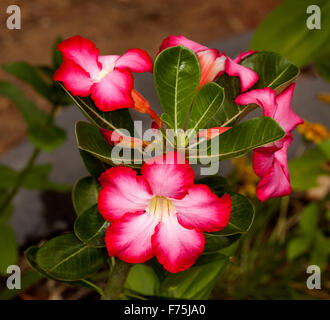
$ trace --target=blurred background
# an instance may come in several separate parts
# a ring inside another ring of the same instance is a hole
[[[330,299],[329,266],[330,241],[329,180],[329,143],[318,150],[319,144],[329,139],[329,83],[321,78],[311,63],[301,64],[302,73],[297,82],[293,104],[294,111],[309,122],[294,133],[295,141],[289,153],[294,191],[292,196],[260,204],[255,198],[255,189],[258,179],[252,171],[250,157],[245,157],[223,165],[220,174],[226,173],[230,183],[239,187],[235,190],[248,196],[257,206],[254,226],[242,240],[237,254],[212,293],[212,299]],[[0,65],[8,65],[21,61],[37,66],[52,65],[54,58],[54,43],[59,36],[64,39],[78,34],[93,41],[103,54],[121,54],[130,48],[138,47],[147,50],[153,59],[163,39],[169,35],[181,35],[203,44],[220,49],[233,57],[240,52],[249,49],[254,31],[281,2],[280,0],[209,0],[205,1],[191,0],[100,0],[96,1],[78,0],[22,0],[16,3],[10,0],[0,0]],[[69,101],[66,107],[55,108],[55,123],[66,131],[66,141],[52,152],[42,152],[36,160],[36,164],[50,163],[52,167],[47,174],[37,172],[38,183],[29,183],[15,193],[8,223],[13,229],[12,243],[0,233],[0,254],[12,246],[15,253],[5,258],[20,265],[26,274],[22,291],[9,291],[5,289],[5,269],[0,260],[0,299],[85,299],[98,297],[90,289],[77,288],[45,279],[30,270],[23,256],[24,250],[31,245],[41,244],[45,239],[71,229],[75,218],[71,197],[71,188],[76,180],[87,174],[78,154],[74,133],[74,123],[85,118]],[[29,124],[18,102],[2,93],[0,88],[0,163],[19,171],[24,168],[33,151],[33,146],[27,140]],[[26,98],[34,102],[36,106],[47,113],[53,110],[52,106],[30,82],[11,71],[0,68],[0,80],[18,86]],[[323,272],[322,291],[305,289],[306,267],[312,263],[320,264]],[[136,75],[136,86],[148,99],[152,105],[158,105],[151,75]],[[10,30],[6,28],[7,6],[17,3],[21,10],[21,30]],[[0,174],[0,192],[6,194],[8,171],[6,167]],[[142,116],[135,115],[134,119],[146,119]],[[306,229],[306,224],[315,229]],[[103,281],[101,276],[94,281]],[[305,157],[308,150],[313,151]]]

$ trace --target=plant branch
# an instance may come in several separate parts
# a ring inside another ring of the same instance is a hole
[[[127,263],[116,258],[116,262],[112,270],[109,274],[108,281],[104,290],[104,294],[102,298],[104,300],[118,300],[120,297],[123,291],[124,285],[132,264]]]

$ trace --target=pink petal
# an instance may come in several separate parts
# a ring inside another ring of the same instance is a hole
[[[209,49],[209,48],[198,43],[190,40],[183,36],[182,35],[176,36],[172,35],[164,39],[159,49],[158,54],[165,49],[171,47],[175,46],[182,45],[190,49],[196,53],[200,51],[206,50]]]
[[[211,191],[207,185],[195,185],[188,190],[188,194],[181,200],[172,200],[176,210],[179,223],[184,227],[190,229],[194,229],[201,232],[216,232],[221,230],[228,224],[231,210],[231,205],[232,203],[230,195],[226,194],[220,198]]]
[[[100,131],[103,136],[107,142],[111,145],[115,145],[121,142],[121,146],[129,148],[138,148],[138,149],[143,147],[143,140],[137,138],[124,135],[116,131],[103,129],[104,128],[100,128]]]
[[[120,56],[116,55],[108,55],[106,56],[100,56],[99,55],[98,60],[102,65],[102,71],[105,70],[103,71],[109,72],[113,71],[116,62]]]
[[[291,190],[290,180],[289,179],[280,163],[276,160],[275,160],[272,167],[269,170],[266,175],[262,178],[257,187],[257,191],[256,191],[258,199],[263,202],[270,198],[278,197],[283,196],[290,194]]]
[[[273,118],[276,110],[275,97],[275,91],[269,88],[266,88],[262,89],[258,89],[247,92],[240,95],[235,99],[235,103],[239,104],[240,105],[246,105],[254,103],[258,105],[263,108],[263,112],[264,116],[268,116]]]
[[[272,152],[263,152],[264,148],[258,148],[254,150],[253,155],[253,168],[256,174],[260,177],[262,177],[267,174],[268,171],[271,167],[273,163],[274,159],[274,153]]]
[[[192,186],[194,182],[194,172],[185,158],[185,156],[179,153],[169,152],[165,155],[153,158],[144,163],[141,169],[141,174],[146,180],[148,182],[153,193],[155,195],[177,199],[183,198],[188,193],[188,188]]]
[[[225,62],[226,58],[225,56],[220,54],[218,50],[214,49],[206,49],[208,50],[201,51],[197,53],[201,68],[201,76],[200,83],[199,87],[201,87],[205,84],[212,81],[217,77],[219,73],[225,70]]]
[[[156,256],[158,260],[163,266],[167,270],[172,273],[180,272],[185,270],[192,266],[200,255],[201,255],[204,249],[205,240],[203,234],[193,229],[189,230],[181,226],[178,221],[176,216],[169,216],[165,221],[158,224],[152,237],[152,245]]]
[[[100,110],[105,112],[125,108],[129,108],[134,107],[134,102],[131,95],[131,92],[133,88],[133,77],[130,71],[126,70],[114,70],[107,75],[99,82],[94,84],[92,88],[92,98],[97,106]]]
[[[75,63],[68,59],[64,59],[62,64],[56,71],[53,76],[54,81],[60,81],[64,83],[65,88],[69,91],[74,95],[81,96],[89,96],[91,89],[92,84],[93,86],[93,81],[90,77],[89,73],[87,72],[81,67]]]
[[[96,78],[101,70],[101,66],[98,61],[99,51],[93,42],[80,36],[74,36],[62,42],[57,46],[58,50],[62,53],[64,59],[68,59],[72,61],[83,68],[83,69],[89,73],[91,78]]]
[[[228,57],[227,56],[225,67],[225,72],[230,76],[237,76],[240,78],[241,88],[241,92],[243,92],[247,90],[251,87],[257,82],[259,78],[256,72],[233,61]]]
[[[100,212],[105,219],[111,222],[117,221],[122,218],[123,215],[129,212],[133,212],[142,211],[146,209],[152,197],[152,195],[148,184],[143,177],[137,175],[136,171],[128,167],[118,166],[119,167],[114,167],[107,170],[100,176],[99,181],[102,187],[98,198],[98,207]]]
[[[138,212],[136,213],[132,213],[127,214],[119,221],[115,222],[110,225],[106,233],[105,240],[109,255],[118,257],[120,259],[129,263],[141,263],[148,260],[154,256],[154,252],[152,247],[151,238],[159,221],[152,216],[143,212]]]
[[[123,68],[127,68],[134,72],[152,72],[153,68],[153,63],[148,53],[143,50],[139,49],[130,49],[116,61],[115,66],[115,67],[119,69]]]
[[[290,132],[291,131],[298,125],[304,122],[300,117],[293,112],[291,105],[291,101],[295,85],[296,84],[291,84],[288,88],[276,97],[277,108],[276,111],[274,119],[278,121],[281,126],[286,132]]]
[[[225,132],[232,128],[230,127],[212,127],[212,128],[200,130],[198,134],[197,133],[197,137],[203,137],[207,139],[208,140],[212,139],[219,135],[220,135]]]
[[[238,63],[242,62],[240,61],[251,55],[257,52],[258,51],[248,50],[249,51],[245,52],[244,51],[240,53],[240,55],[233,60],[234,62]]]
[[[284,172],[288,178],[289,180],[289,173],[287,161],[287,151],[289,147],[293,140],[293,138],[291,134],[290,133],[285,136],[285,137],[281,139],[282,143],[282,148],[277,151],[274,155],[276,160],[280,163],[282,167]]]

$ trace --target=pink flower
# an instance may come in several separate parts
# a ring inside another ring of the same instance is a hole
[[[201,76],[199,88],[205,84],[214,80],[225,72],[230,76],[237,76],[240,78],[241,86],[241,91],[244,92],[255,84],[258,80],[258,76],[254,71],[239,64],[241,60],[254,53],[255,51],[242,52],[236,59],[232,60],[224,54],[222,54],[216,49],[211,49],[188,39],[181,35],[176,37],[172,35],[165,39],[164,39],[159,49],[159,52],[169,47],[182,45],[190,49],[196,53],[201,67]]]
[[[262,202],[270,198],[282,196],[290,194],[291,190],[289,172],[287,162],[287,150],[293,139],[291,133],[294,128],[304,121],[292,111],[291,102],[294,87],[294,83],[284,91],[276,97],[275,91],[269,88],[253,90],[238,96],[235,101],[238,105],[245,105],[253,103],[257,104],[263,108],[263,115],[270,117],[277,121],[286,133],[285,137],[278,141],[256,149],[254,150],[253,163],[254,170],[258,176],[262,178],[257,187],[257,196]]]
[[[77,96],[91,96],[98,108],[102,111],[110,111],[123,108],[130,108],[134,107],[134,103],[131,93],[133,89],[133,77],[132,72],[152,72],[153,67],[152,60],[146,52],[140,49],[130,49],[123,56],[114,55],[100,56],[99,51],[93,42],[77,35],[62,42],[58,46],[58,50],[63,54],[63,62],[59,69],[54,73],[53,80],[62,82],[68,91]]]
[[[142,263],[155,256],[165,269],[173,273],[188,269],[203,252],[205,240],[202,232],[215,232],[221,230],[228,224],[231,208],[231,197],[227,194],[219,198],[205,185],[194,185],[194,172],[182,154],[170,152],[165,155],[151,159],[142,166],[140,177],[133,169],[121,166],[108,169],[100,176],[101,189],[98,200],[99,210],[105,219],[111,222],[106,234],[105,241],[110,256],[115,256],[129,263]]]

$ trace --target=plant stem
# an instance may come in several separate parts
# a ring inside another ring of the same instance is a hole
[[[25,178],[28,173],[32,168],[34,166],[35,162],[41,151],[40,149],[34,148],[34,149],[24,168],[21,170],[17,178],[15,185],[11,191],[9,191],[0,204],[0,217],[2,213],[3,214],[13,199],[20,189],[23,183]],[[48,116],[48,118],[46,122],[46,125],[50,125],[53,123],[55,112],[58,106],[57,105],[53,105],[51,111]]]
[[[286,230],[287,218],[287,214],[289,206],[290,198],[291,197],[287,196],[281,199],[280,212],[279,218],[276,225],[274,230],[270,238],[272,240],[277,240],[281,243],[285,242]]]
[[[109,274],[108,281],[104,290],[104,294],[102,298],[104,300],[117,300],[119,299],[124,287],[125,282],[132,264],[127,263],[116,258],[116,262],[112,270]]]

